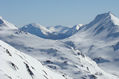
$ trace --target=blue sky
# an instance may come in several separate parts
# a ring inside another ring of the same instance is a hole
[[[104,13],[110,11],[116,15],[118,18],[119,16],[119,0],[0,0],[0,16],[18,26],[22,26],[31,23],[40,23],[42,25],[47,26],[62,25],[71,26],[77,24],[86,24],[90,22],[90,21],[94,19],[94,17],[98,14]]]

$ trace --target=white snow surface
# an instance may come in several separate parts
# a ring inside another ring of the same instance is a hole
[[[67,32],[68,28],[69,27],[61,26],[62,25],[53,26],[49,27],[43,26],[37,23],[34,23],[26,25],[19,29],[22,29],[24,31],[29,31],[27,32],[32,33],[34,31],[30,32],[30,30],[38,29],[37,32],[39,30],[40,31],[45,35],[47,35],[53,33],[64,33],[66,29]]]
[[[119,19],[116,17],[111,13],[110,14],[111,18],[114,24],[119,26]]]
[[[18,29],[16,26],[11,23],[9,23],[9,22],[5,20],[0,16],[0,30],[11,30]]]
[[[76,25],[71,28],[64,26],[60,25],[47,27],[41,25],[36,23],[31,23],[33,24],[29,24],[24,26],[20,28],[21,31],[28,32],[37,36],[42,37],[40,38],[51,39],[56,40],[68,38],[69,37],[76,33],[80,28],[82,25],[83,24]]]
[[[7,44],[0,40],[0,79],[66,79],[61,75],[60,75],[55,72],[53,72],[45,67],[37,60],[19,51]]]
[[[119,53],[118,55],[119,49],[119,43],[118,45],[119,39],[118,33],[119,31],[118,25],[114,24],[114,23],[109,13],[105,13],[105,14],[98,15],[92,22],[86,25],[81,26],[78,31],[72,31],[72,29],[67,33],[72,34],[74,34],[72,36],[63,40],[56,40],[44,39],[30,33],[17,30],[3,31],[5,30],[0,31],[0,39],[3,40],[19,50],[28,54],[34,57],[38,60],[42,62],[41,63],[51,69],[60,73],[64,74],[64,76],[69,76],[74,79],[96,79],[94,78],[101,79],[119,79],[119,70],[118,65],[119,61]],[[74,25],[73,29],[77,29],[75,27]],[[94,59],[97,63],[97,64],[93,61]]]
[[[72,42],[68,41],[64,42],[56,40],[43,39],[31,34],[21,31],[0,31],[0,38],[8,43],[21,51],[25,52],[30,55],[34,57],[38,60],[42,62],[42,64],[53,70],[62,74],[64,74],[65,77],[69,76],[70,78],[77,79],[83,78],[90,79],[94,78],[101,79],[119,79],[118,77],[105,72],[100,68],[98,66],[95,62],[88,57],[84,55],[78,50],[73,47]]]
[[[79,30],[80,27],[84,25],[83,24],[79,24],[76,26],[76,30]]]
[[[119,60],[118,61],[119,57],[119,52],[118,54],[119,50],[119,24],[118,26],[119,21],[116,16],[115,16],[111,13],[103,13],[105,14],[101,14],[96,17],[93,21],[86,25],[82,27],[82,29],[74,35],[69,38],[68,38],[63,41],[73,41],[75,44],[77,49],[78,49],[85,54],[97,62],[98,65],[104,70],[108,72],[119,76],[119,70],[118,66]]]

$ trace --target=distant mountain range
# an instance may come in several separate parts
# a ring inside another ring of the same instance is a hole
[[[35,23],[30,24],[26,25],[21,28],[18,28],[14,25],[6,21],[2,18],[0,18],[0,35],[1,45],[4,44],[2,41],[4,41],[17,49],[30,55],[35,58],[48,68],[57,72],[59,72],[60,79],[62,78],[73,79],[119,79],[119,67],[118,69],[119,63],[119,35],[119,19],[110,12],[106,13],[97,15],[95,19],[88,24],[84,25],[80,24],[76,25],[71,28],[64,26],[61,25],[49,27],[45,27],[39,24]],[[31,58],[28,65],[32,66],[32,58]],[[52,73],[50,76],[46,76],[47,78],[45,79],[50,79],[52,78]],[[3,47],[10,50],[12,49],[9,49],[7,45]],[[24,78],[27,79],[32,78],[29,74],[28,78]],[[12,79],[18,79],[20,78],[16,77]],[[10,57],[6,57],[7,61]],[[33,76],[33,79],[38,79],[38,77],[34,78]],[[23,57],[24,57],[24,53],[23,55],[19,55]],[[29,59],[29,57],[25,59],[25,60]],[[53,78],[55,78],[58,76],[54,76]],[[17,60],[23,64],[21,61]],[[1,64],[1,69],[3,68]],[[4,70],[0,71],[0,72],[4,72],[3,71]],[[15,52],[12,54],[16,54]],[[7,72],[6,68],[5,72]],[[63,77],[60,75],[61,73]],[[38,72],[33,71],[36,73]],[[21,67],[21,65],[18,66]],[[40,66],[42,65],[37,65]],[[48,72],[50,71],[49,69]]]
[[[81,25],[77,25],[71,28],[65,26],[59,25],[51,27],[45,27],[39,24],[33,23],[31,24],[26,25],[19,29],[22,31],[27,32],[28,32],[35,35],[40,37],[43,38],[56,40],[60,39],[64,39],[69,37],[76,33],[77,31],[78,33],[79,28],[83,25],[79,24]]]

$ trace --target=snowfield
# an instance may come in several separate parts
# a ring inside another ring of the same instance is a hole
[[[103,14],[97,15],[95,19],[88,24],[83,26],[79,32],[69,38],[64,40],[65,41],[70,41],[74,42],[75,46],[76,44],[76,49],[78,49],[91,58],[95,61],[96,61],[98,65],[106,71],[108,72],[119,76],[119,70],[118,66],[119,60],[118,61],[119,57],[119,52],[118,54],[119,50],[119,24],[118,26],[119,19],[110,12],[109,13],[105,13]]]
[[[0,40],[2,40],[6,42],[7,43],[0,42],[1,44],[1,53],[5,51],[7,48],[12,54],[12,50],[15,57],[8,56],[10,55],[10,53],[7,57],[6,53],[3,54],[4,56],[0,55],[2,59],[3,56],[3,60],[1,59],[1,69],[0,73],[3,78],[7,78],[10,76],[9,75],[14,79],[19,77],[25,79],[31,79],[29,78],[39,79],[39,73],[41,73],[41,78],[46,79],[52,79],[50,78],[59,79],[66,79],[64,78],[71,79],[119,79],[119,67],[118,69],[119,63],[119,33],[119,27],[118,22],[119,22],[118,18],[111,13],[109,12],[110,13],[106,13],[98,15],[97,15],[95,19],[88,24],[84,25],[81,24],[73,26],[74,27],[70,28],[63,26],[44,27],[39,24],[30,24],[23,27],[19,29],[12,27],[3,19],[0,20],[1,29],[0,32]],[[24,73],[28,74],[28,78],[27,78],[22,77],[26,74],[20,73],[23,72],[19,70],[19,71],[20,72],[16,73],[17,69],[16,67],[17,66],[22,69],[23,67]],[[31,69],[34,75],[35,76],[29,75],[28,71],[30,71],[29,68]],[[9,63],[6,62],[8,59],[9,61],[15,63],[13,64],[9,66]],[[58,72],[59,74],[60,75],[53,76],[54,72]],[[12,70],[13,66],[15,64],[15,67],[16,71]],[[36,71],[30,66],[34,66],[38,71]],[[47,74],[49,73],[48,77],[42,70],[44,70]],[[29,55],[31,55],[29,56],[28,56],[22,53],[20,53],[23,52]],[[52,72],[47,68],[50,68],[53,72]],[[8,70],[10,70],[11,74],[9,74]],[[12,46],[17,48],[15,49],[11,47]],[[21,50],[21,52],[16,50],[16,49]],[[12,75],[13,73],[17,74],[13,76]],[[42,73],[45,74],[45,78],[42,74]],[[40,63],[40,62],[44,65],[43,67]],[[18,73],[19,73],[23,76],[18,76],[20,75]],[[5,76],[6,73],[9,76]],[[8,45],[6,43],[10,44],[11,46]],[[13,52],[15,51],[13,50],[18,51],[17,52]],[[21,58],[18,56],[20,54]],[[31,56],[34,57],[34,58],[29,57]],[[19,52],[19,54],[18,54],[16,53]]]
[[[56,73],[51,71],[45,67],[43,66],[42,65],[40,62],[33,58],[15,49],[2,41],[0,41],[0,79],[67,79],[64,76],[57,74]]]

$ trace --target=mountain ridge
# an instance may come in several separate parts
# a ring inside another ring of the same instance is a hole
[[[71,36],[77,32],[78,32],[79,29],[82,25],[81,24],[73,26],[72,28],[67,27],[60,25],[48,27],[42,26],[39,24],[38,24],[32,23],[34,24],[29,24],[20,28],[21,31],[28,32],[37,36],[42,37],[40,38],[50,39],[54,40],[63,39],[67,38]]]
[[[105,13],[97,15],[93,21],[92,21],[88,24],[84,25],[84,27],[80,28],[82,29],[78,31],[80,32],[81,30],[81,32],[85,31],[85,32],[89,33],[90,36],[93,37],[104,39],[109,38],[112,36],[116,36],[115,37],[117,36],[118,38],[119,34],[118,36],[119,29],[118,25],[119,19],[116,18],[118,17],[115,17],[112,13],[108,12],[109,13]],[[113,34],[116,33],[115,35]]]
[[[28,32],[25,32],[20,30],[10,31],[6,31],[4,30],[0,31],[0,39],[1,39],[13,46],[21,51],[26,53],[36,58],[40,61],[46,66],[61,73],[62,73],[77,79],[82,78],[91,79],[93,78],[106,79],[110,76],[111,79],[113,79],[115,75],[119,76],[118,73],[118,62],[119,58],[118,51],[119,50],[118,43],[119,42],[117,38],[114,37],[112,37],[116,39],[112,39],[108,42],[106,37],[114,32],[118,32],[119,31],[115,28],[112,27],[118,27],[118,26],[113,24],[111,20],[111,18],[106,15],[102,15],[106,17],[100,17],[100,15],[98,16],[98,20],[91,23],[93,24],[91,26],[90,22],[88,26],[84,25],[80,27],[74,26],[74,28],[76,31],[77,32],[74,31],[74,34],[67,38],[66,39],[58,40],[45,39],[37,36]],[[90,27],[89,29],[85,29],[86,27]],[[100,30],[103,26],[104,30]],[[100,72],[104,74],[103,75],[99,74]],[[111,66],[111,65],[115,65],[116,66]],[[73,33],[72,30],[71,33]],[[100,31],[100,33],[97,32]],[[96,61],[97,63],[97,64],[95,63]],[[106,19],[104,18],[107,17]],[[84,55],[86,54],[87,56]],[[99,65],[100,67],[97,66]],[[107,74],[110,73],[112,74]],[[117,79],[119,78],[114,78]],[[104,38],[105,36],[105,40]],[[101,70],[100,68],[101,66]],[[108,71],[107,69],[108,67]]]
[[[112,14],[108,13],[102,13],[104,14],[100,14],[96,16],[96,18],[88,24],[83,26],[76,34],[72,36],[67,39],[64,39],[64,41],[70,41],[74,42],[76,48],[78,49],[85,54],[91,58],[96,62],[97,62],[98,65],[106,71],[113,74],[114,73],[119,76],[119,71],[118,73],[119,68],[117,68],[118,64],[119,61],[117,60],[119,57],[119,53],[118,55],[119,49],[118,45],[119,39],[118,41],[119,37],[119,27],[118,25],[113,23],[113,19],[111,19],[117,17]],[[118,23],[119,22],[116,18],[116,22]],[[107,69],[108,67],[108,71]],[[113,16],[115,17],[112,17]]]
[[[33,58],[15,49],[7,44],[0,40],[0,64],[1,62],[0,67],[0,79],[4,79],[2,78],[7,79],[40,79],[38,78],[43,79],[66,79],[65,77],[54,72],[50,71],[50,70],[43,66],[42,65],[40,62]],[[1,73],[2,71],[2,75]]]

